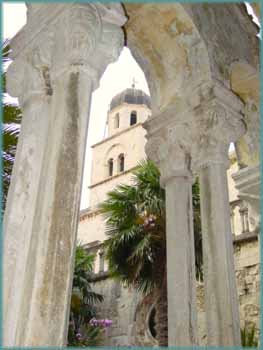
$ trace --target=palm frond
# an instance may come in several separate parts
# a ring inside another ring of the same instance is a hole
[[[117,279],[128,285],[133,285],[139,290],[145,293],[152,289],[156,283],[154,270],[156,265],[156,261],[166,261],[166,241],[165,232],[166,228],[165,217],[165,192],[160,185],[160,173],[154,162],[143,160],[133,173],[132,185],[118,185],[115,190],[108,193],[107,198],[100,206],[106,221],[106,233],[108,238],[105,242],[106,257],[109,262],[109,269],[112,276]],[[199,204],[200,200],[199,195],[199,186],[197,182],[193,188],[193,200],[195,223],[196,227],[195,232],[195,246],[198,251],[196,255],[197,276],[200,280],[202,274],[201,226],[199,226],[200,212]]]
[[[133,252],[132,253],[127,259],[128,262],[133,263],[138,262],[138,263],[144,260],[144,258],[149,259],[151,258],[151,234],[147,234],[142,238],[134,248]]]
[[[3,163],[3,172],[2,176],[3,180],[3,202],[2,209],[4,212],[9,187],[10,183],[12,170],[14,162],[18,138],[20,131],[20,126],[22,114],[19,108],[11,103],[8,99],[5,98],[6,94],[6,80],[5,71],[2,74],[2,89],[3,97],[2,95],[3,107],[2,111],[3,113],[3,125],[2,123],[3,147],[2,155]],[[9,43],[9,40],[5,40],[2,45],[2,62],[4,65],[10,61],[9,56],[11,51]]]
[[[11,52],[10,44],[10,40],[9,39],[5,39],[2,44],[2,62],[5,63],[5,62],[10,60],[9,57],[9,56]]]

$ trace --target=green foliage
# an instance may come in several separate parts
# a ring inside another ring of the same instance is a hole
[[[76,346],[80,347],[93,346],[101,346],[103,342],[103,334],[104,330],[98,327],[94,327],[88,324],[86,325],[82,325],[78,333],[75,332],[73,327],[70,325],[68,333],[68,346]]]
[[[254,325],[251,327],[250,328],[245,326],[242,330],[241,328],[241,342],[243,347],[250,347],[257,348],[258,346],[258,341],[256,337],[255,329],[255,325]]]
[[[94,261],[94,256],[88,254],[84,248],[78,245],[76,248],[75,261],[71,302],[70,318],[68,334],[68,345],[73,346],[98,346],[102,338],[101,329],[90,326],[89,322],[95,315],[95,310],[94,306],[95,304],[103,301],[103,296],[93,291],[91,285],[91,279]]]
[[[3,148],[2,152],[3,168],[2,176],[3,184],[3,209],[4,211],[7,195],[8,190],[10,183],[11,175],[15,156],[18,138],[20,130],[20,126],[22,115],[20,109],[16,105],[12,104],[5,99],[6,90],[5,77],[5,71],[2,75],[2,81],[3,103],[3,110],[2,108],[3,116]],[[2,59],[3,65],[9,61],[8,56],[10,52],[9,42],[7,40],[3,43],[2,50]]]
[[[161,282],[156,278],[156,270],[161,263],[165,264],[166,258],[165,210],[165,191],[159,186],[160,174],[158,169],[152,161],[143,161],[134,173],[133,180],[133,185],[118,185],[115,190],[108,193],[107,200],[102,203],[100,207],[106,219],[106,233],[109,238],[105,241],[106,257],[109,262],[109,269],[113,277],[117,278],[128,285],[133,285],[139,290],[146,294],[153,290],[156,285]],[[196,221],[198,218],[199,194],[197,185],[194,186],[194,202]],[[196,262],[198,275],[202,274],[202,253],[200,251],[195,255],[199,258]],[[196,246],[200,247],[200,227],[195,231],[196,241]]]
[[[103,334],[104,330],[102,328],[90,326],[89,324],[83,325],[79,328],[79,332],[77,334],[75,331],[75,327],[73,327],[70,323],[68,333],[68,346],[84,347],[91,346],[101,346],[101,345],[103,341]]]
[[[149,292],[153,287],[154,279],[153,262],[158,251],[162,249],[164,245],[164,240],[160,238],[164,233],[164,223],[162,214],[164,210],[164,193],[157,184],[159,174],[158,170],[152,162],[142,163],[134,175],[134,186],[124,185],[120,185],[113,191],[108,194],[108,198],[100,207],[107,218],[106,229],[106,234],[110,237],[105,241],[106,251],[106,257],[109,262],[109,269],[112,275],[128,284],[132,284],[145,293]],[[150,223],[151,217],[154,222]]]
[[[98,302],[103,301],[103,297],[99,294],[93,292],[90,284],[91,276],[93,272],[94,259],[94,255],[89,255],[83,247],[77,245],[75,256],[75,266],[73,280],[73,291],[75,290],[83,296],[85,303],[92,305]]]

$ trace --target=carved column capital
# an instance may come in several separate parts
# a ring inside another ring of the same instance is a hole
[[[30,96],[51,95],[54,82],[57,78],[65,76],[67,72],[83,72],[82,77],[88,76],[93,84],[93,89],[97,88],[101,76],[108,65],[117,59],[124,44],[124,35],[121,27],[126,21],[123,11],[116,3],[107,5],[101,4],[74,3],[70,4],[51,4],[28,5],[28,20],[26,25],[11,41],[13,63],[9,67],[7,74],[7,89],[11,96],[19,98],[20,105],[23,106]]]
[[[54,48],[52,63],[52,80],[54,80],[62,75],[66,72],[73,71],[77,71],[82,72],[89,76],[92,80],[95,88],[97,87],[101,76],[109,63],[113,62],[117,59],[124,44],[124,35],[121,26],[124,21],[124,16],[117,13],[113,21],[106,13],[111,11],[111,7],[107,8],[94,4],[75,3],[66,10],[54,24],[55,40],[56,44]]]
[[[49,73],[51,60],[51,51],[53,43],[53,36],[52,32],[44,32],[35,40],[22,51],[13,61],[8,68],[6,78],[7,76],[7,91],[10,95],[19,99],[20,106],[23,107],[28,100],[33,97],[42,97],[48,95],[52,95],[52,89],[50,83]],[[12,48],[12,41],[11,46]]]
[[[191,176],[190,169],[190,151],[191,137],[190,130],[187,123],[179,123],[176,125],[169,125],[161,129],[154,135],[147,136],[146,153],[151,160],[155,161],[160,170],[161,176],[161,183],[163,187],[171,178],[181,176],[187,177]]]
[[[234,142],[246,132],[246,124],[244,119],[243,106],[242,102],[228,90],[224,88],[215,86],[211,90],[206,99],[201,102],[199,106],[195,110],[195,116],[193,120],[191,153],[192,159],[192,169],[197,170],[210,164],[215,163],[223,163],[228,167],[229,163],[228,158],[228,151],[230,143]]]

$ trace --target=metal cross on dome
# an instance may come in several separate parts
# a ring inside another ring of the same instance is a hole
[[[132,81],[132,88],[135,89],[135,84],[139,83],[134,79],[136,78],[133,78]]]

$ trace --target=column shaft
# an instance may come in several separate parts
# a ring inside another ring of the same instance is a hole
[[[226,169],[224,164],[216,163],[202,167],[200,171],[200,186],[202,227],[204,262],[205,300],[207,323],[207,327],[208,345],[215,346],[240,346],[240,330],[238,300],[236,285],[234,265],[233,246],[231,230],[230,213]]]
[[[166,224],[167,246],[167,271],[168,293],[168,340],[169,346],[192,346],[197,344],[196,308],[195,263],[193,227],[192,200],[192,188],[191,178],[184,176],[179,177],[174,177],[165,183],[166,197]]]
[[[28,258],[29,250],[29,243],[31,239],[34,213],[41,174],[45,146],[47,137],[49,110],[49,97],[40,96],[28,101],[23,111],[23,115],[21,128],[14,165],[5,213],[4,222],[4,229],[5,233],[4,240],[3,278],[4,292],[4,342],[5,346],[10,346],[15,344],[15,340],[17,329],[19,312],[21,305],[24,301],[20,292],[23,286],[27,267],[26,262]]]
[[[68,321],[74,264],[74,255],[77,230],[82,175],[86,143],[86,137],[88,125],[90,100],[92,88],[91,80],[86,78],[83,73],[71,71],[66,73],[55,82],[51,110],[51,118],[48,133],[48,143],[46,147],[40,187],[35,208],[33,227],[33,236],[31,240],[27,263],[28,268],[23,293],[24,302],[19,315],[19,331],[16,341],[19,346],[61,346],[66,345]]]

